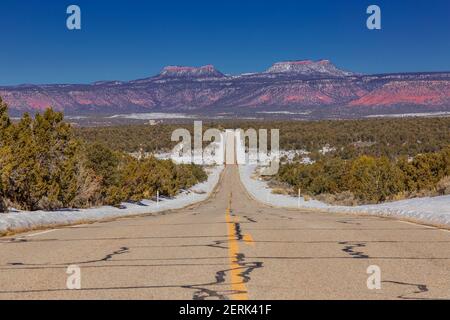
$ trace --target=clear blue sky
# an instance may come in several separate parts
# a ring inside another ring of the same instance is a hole
[[[0,84],[39,83],[87,83],[98,80],[128,80],[155,75],[164,65],[193,65],[214,64],[221,72],[233,74],[262,71],[276,61],[306,59],[329,59],[341,68],[366,73],[417,71],[450,71],[450,0],[329,0],[292,1],[234,0],[183,1],[105,0],[0,0]],[[66,27],[66,7],[71,4],[78,4],[82,10],[82,31],[68,31]],[[366,7],[371,4],[378,4],[382,9],[382,31],[369,31],[366,27]]]

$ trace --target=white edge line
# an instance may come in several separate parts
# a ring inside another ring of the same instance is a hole
[[[50,229],[52,230],[48,230],[40,232],[27,235],[23,236],[26,237],[32,237],[45,234],[58,230],[59,229]]]

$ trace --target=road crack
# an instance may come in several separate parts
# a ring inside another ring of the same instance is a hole
[[[404,282],[394,281],[382,281],[382,283],[390,283],[398,285],[407,286],[411,286],[416,288],[416,290],[412,292],[400,295],[397,298],[405,300],[417,300],[422,298],[412,297],[408,297],[408,295],[413,294],[415,295],[418,294],[424,293],[429,291],[427,285],[421,284],[408,283]],[[421,299],[425,299],[427,298],[423,298]]]
[[[349,242],[339,242],[340,245],[344,245],[344,248],[341,250],[348,254],[354,258],[359,259],[368,259],[370,256],[361,251],[357,251],[354,249],[358,248],[362,248],[366,247],[366,244],[361,242],[353,242],[355,243]]]

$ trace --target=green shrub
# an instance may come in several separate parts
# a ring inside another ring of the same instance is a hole
[[[153,157],[138,160],[122,152],[112,150],[99,143],[85,143],[76,138],[70,125],[64,122],[62,114],[49,109],[33,118],[26,114],[14,125],[9,119],[6,105],[0,100],[0,212],[6,210],[5,201],[21,210],[56,210],[62,208],[79,208],[105,204],[116,205],[128,200],[138,201],[156,196],[156,192],[166,196],[174,196],[182,189],[186,189],[197,183],[206,179],[206,174],[201,167],[194,165],[175,165],[171,160],[159,160]]]
[[[338,158],[323,158],[313,164],[304,164],[294,163],[282,165],[276,179],[281,182],[287,183],[295,189],[301,188],[302,192],[314,196],[323,195],[319,197],[329,203],[354,202],[352,196],[357,203],[375,203],[418,195],[429,195],[435,193],[444,194],[448,193],[448,174],[450,170],[450,148],[445,148],[439,152],[416,155],[412,160],[402,156],[397,160],[391,160],[386,157],[358,156],[354,159],[345,160]],[[337,195],[343,196],[349,199],[338,199]]]

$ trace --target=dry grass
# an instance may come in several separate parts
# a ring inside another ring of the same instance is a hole
[[[273,188],[272,190],[272,194],[287,195],[291,194],[290,193],[289,190],[283,189],[285,188]]]
[[[410,193],[405,192],[401,192],[391,197],[390,201],[399,201],[403,200],[408,199],[410,195],[408,194]]]
[[[314,198],[322,202],[333,205],[350,206],[355,206],[359,204],[353,193],[349,191],[345,191],[337,194],[328,194],[330,193],[320,194]]]
[[[438,193],[441,195],[450,195],[450,176],[445,176],[447,177],[442,178],[437,184],[436,188]]]
[[[81,220],[75,222],[66,224],[53,224],[37,226],[36,227],[24,228],[9,229],[5,231],[0,232],[0,237],[4,237],[34,231],[41,231],[60,228],[69,227],[79,225],[93,224],[94,223],[99,222],[100,221]],[[99,220],[102,222],[112,221],[114,219],[105,219],[103,220]]]

